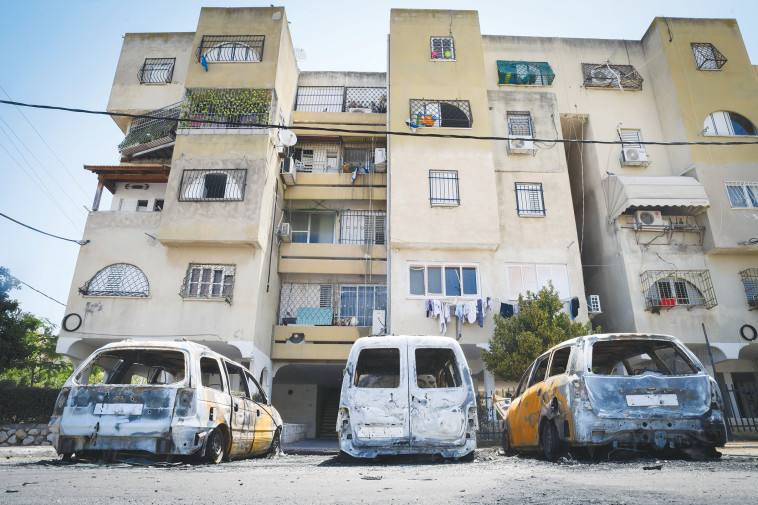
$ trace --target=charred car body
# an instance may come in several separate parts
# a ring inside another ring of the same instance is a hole
[[[473,385],[468,366],[460,347],[454,339],[443,337],[387,336],[383,337],[366,337],[357,340],[351,350],[343,379],[337,425],[340,449],[351,456],[370,458],[383,454],[439,454],[445,457],[459,458],[470,454],[476,448],[477,414]]]
[[[248,457],[278,450],[282,426],[281,418],[249,371],[204,346],[187,342],[143,342],[125,341],[107,345],[93,353],[70,377],[60,392],[50,424],[54,445],[58,453],[68,460],[73,455],[121,451],[141,451],[158,455],[199,455],[210,462],[217,463],[224,459]]]
[[[584,447],[591,456],[599,447],[641,449],[648,451],[703,449],[713,454],[714,448],[726,444],[726,434],[722,399],[717,385],[694,355],[674,337],[648,334],[607,334],[580,337],[560,344],[542,355],[530,366],[519,383],[513,399],[496,398],[494,403],[504,419],[503,445],[506,452],[540,450],[547,459],[554,459],[563,449]]]

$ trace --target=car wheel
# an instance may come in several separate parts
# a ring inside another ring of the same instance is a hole
[[[64,462],[69,463],[71,463],[73,458],[73,453],[63,453],[62,456],[61,460]]]
[[[542,423],[540,438],[544,458],[549,461],[553,461],[557,458],[559,451],[559,446],[560,442],[558,438],[558,434],[554,424],[552,421],[547,420]]]
[[[209,463],[216,464],[220,463],[223,459],[225,452],[225,437],[223,431],[216,427],[208,436],[206,443],[204,454],[204,460]]]
[[[281,444],[281,434],[282,428],[277,428],[273,438],[270,446],[266,453],[266,456],[273,456],[278,455],[282,453]]]
[[[509,432],[507,424],[504,427],[502,437],[502,448],[505,456],[510,456],[514,454],[514,452],[512,448],[509,437]]]

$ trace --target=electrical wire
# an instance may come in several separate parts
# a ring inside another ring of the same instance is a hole
[[[433,133],[425,131],[422,137],[480,140],[500,140],[504,141],[513,140],[521,140],[539,142],[553,142],[564,143],[622,145],[623,141],[613,141],[578,139],[546,139],[526,137],[507,137]],[[5,104],[27,107],[115,117],[124,117],[150,119],[179,122],[188,120],[181,118],[169,118],[144,114],[116,113],[37,104],[30,104],[0,99],[0,103]],[[374,132],[363,130],[344,128],[297,126],[291,127],[275,124],[260,124],[252,127],[254,128],[294,129],[304,131],[368,134],[372,133],[393,136],[418,136],[418,134],[408,131],[394,131]],[[758,145],[758,141],[693,142],[683,141],[664,142],[660,141],[639,141],[640,145],[654,145],[673,146],[696,145],[732,146],[741,145]],[[251,127],[251,125],[239,122],[192,119],[193,123]]]
[[[65,307],[67,305],[63,303],[42,292],[26,283],[14,276],[10,274],[8,274],[8,276],[14,279],[19,283],[46,297],[47,298]]]
[[[70,239],[51,234],[40,230],[33,227],[25,224],[2,213],[0,213],[0,217],[1,216],[20,225],[37,232],[46,235],[66,241],[72,242],[76,243],[81,246],[88,244],[91,240],[78,240]]]

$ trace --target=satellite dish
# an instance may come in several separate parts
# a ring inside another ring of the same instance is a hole
[[[283,129],[279,133],[279,137],[283,145],[289,147],[294,146],[297,142],[297,137],[291,130]]]

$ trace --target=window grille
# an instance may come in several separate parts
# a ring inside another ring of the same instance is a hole
[[[181,289],[181,295],[186,298],[231,298],[233,290],[235,271],[235,265],[190,264]]]
[[[297,93],[295,111],[325,112],[348,112],[353,111],[360,112],[385,113],[387,101],[386,87],[354,87],[332,86],[299,86]]]
[[[745,182],[727,181],[725,185],[731,208],[758,208],[758,182]]]
[[[340,244],[386,244],[386,211],[352,210],[345,210],[340,212]]]
[[[246,183],[246,169],[226,169],[224,170],[184,170],[180,184],[178,200],[187,202],[198,201],[243,201]]]
[[[758,268],[750,268],[740,272],[748,303],[750,310],[758,309]]]
[[[273,91],[269,89],[228,89],[214,88],[208,89],[194,88],[187,89],[182,103],[180,128],[253,128],[268,124],[270,116],[275,108],[273,104]],[[201,121],[213,121],[205,124]]]
[[[622,142],[622,148],[632,147],[633,148],[642,148],[642,144],[641,131],[638,129],[622,129],[619,131],[620,139]]]
[[[154,144],[162,145],[165,142],[157,142],[163,140],[169,142],[175,139],[177,120],[179,118],[181,107],[181,103],[176,103],[163,108],[149,112],[147,115],[160,118],[156,119],[137,118],[132,121],[128,132],[124,139],[118,146],[119,151],[123,154],[128,155],[152,147],[158,147]]]
[[[533,127],[530,112],[516,111],[507,111],[507,121],[510,135],[519,138],[534,137]]]
[[[147,297],[149,294],[149,285],[146,277],[142,271],[136,266],[123,263],[110,265],[102,269],[91,278],[79,291],[82,295],[91,296],[134,297]]]
[[[453,37],[431,37],[430,43],[431,49],[431,60],[448,60],[455,61],[455,54]]]
[[[585,87],[610,88],[619,88],[625,90],[641,90],[643,79],[632,65],[616,65],[605,63],[600,64],[582,63],[582,68]]]
[[[310,324],[317,321],[312,318],[317,317],[322,324],[328,319],[328,325],[333,325],[334,301],[333,297],[334,291],[333,283],[282,283],[280,295],[279,318],[279,325]],[[325,309],[323,310],[302,310],[300,309]]]
[[[756,128],[748,119],[741,115],[733,112],[720,111],[709,114],[704,123],[704,135],[731,136],[754,136],[758,134]]]
[[[217,62],[261,62],[265,37],[264,35],[204,35],[197,52],[198,63],[202,61],[204,55],[206,63]]]
[[[458,171],[456,170],[429,170],[430,198],[431,206],[460,206]]]
[[[544,201],[542,183],[515,183],[517,206],[517,211],[519,216],[546,216],[546,211]]]
[[[712,43],[691,43],[694,59],[698,70],[720,70],[727,61],[723,54],[718,51]]]
[[[336,325],[352,325],[368,327],[373,325],[373,310],[386,310],[387,304],[387,300],[386,285],[339,285],[339,312],[336,321]]]
[[[175,58],[146,58],[138,74],[138,79],[141,84],[152,83],[170,83],[172,80],[175,62]]]
[[[459,128],[471,128],[473,121],[469,100],[440,100],[410,99],[410,114],[411,126],[416,127],[436,127]]]
[[[555,75],[550,65],[546,62],[507,61],[497,60],[497,66],[498,70],[499,84],[526,85],[547,86],[551,85],[554,79]]]
[[[338,142],[309,142],[298,142],[293,153],[293,157],[296,161],[296,165],[297,171],[303,172],[324,173],[336,173],[340,172],[339,165],[339,154],[340,146]]]
[[[717,305],[717,301],[710,274],[708,270],[650,270],[642,273],[640,277],[646,304],[646,309],[667,309],[675,306],[702,307],[709,309]]]

